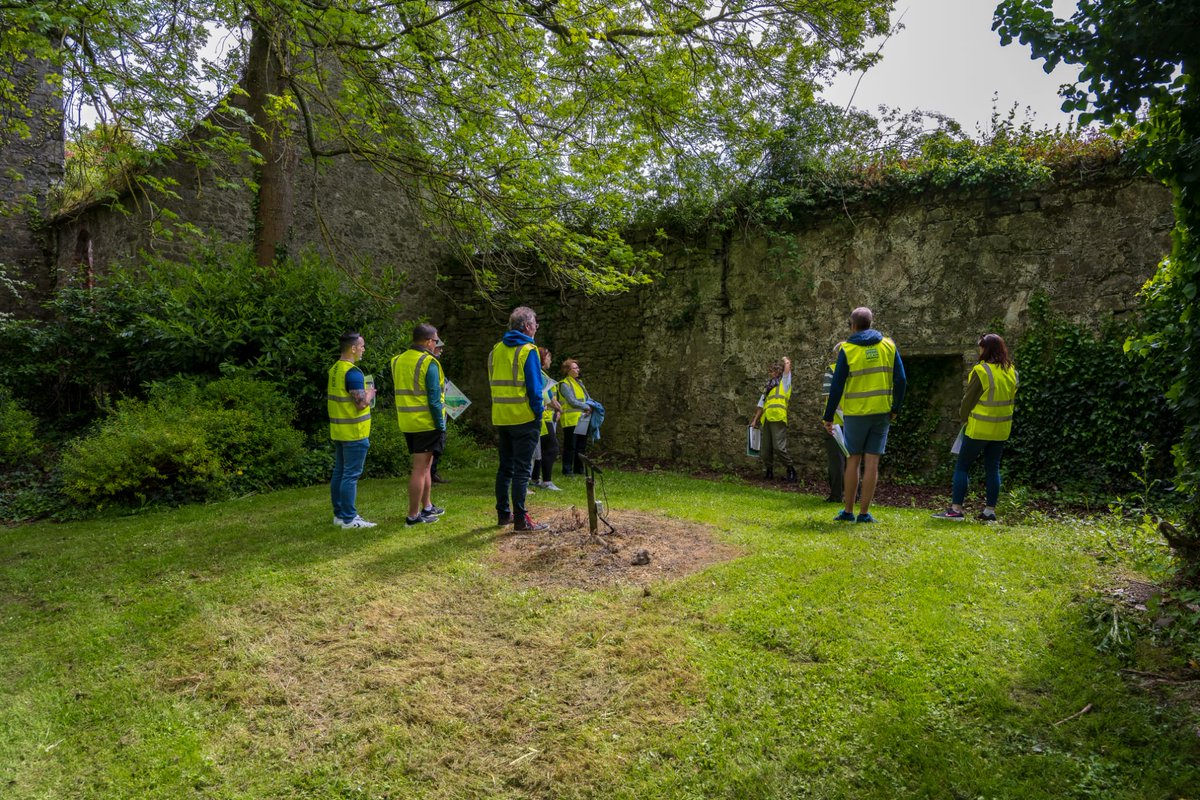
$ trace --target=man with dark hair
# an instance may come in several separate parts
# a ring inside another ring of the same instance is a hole
[[[833,373],[823,419],[826,430],[832,435],[834,417],[840,403],[844,420],[843,427],[848,452],[843,479],[844,510],[835,517],[837,521],[868,523],[876,522],[868,510],[877,485],[879,460],[885,449],[889,427],[900,411],[906,387],[906,377],[902,361],[894,341],[873,328],[873,312],[867,307],[858,307],[850,315],[851,335],[841,347]],[[863,466],[862,487],[857,518],[853,513],[855,496],[859,488],[859,463]]]
[[[784,357],[781,361],[773,362],[768,369],[768,379],[751,421],[751,427],[758,427],[760,420],[763,424],[760,453],[765,470],[764,478],[773,480],[773,458],[777,454],[786,470],[786,481],[795,482],[797,477],[793,461],[788,451],[787,438],[787,408],[792,389],[792,370],[790,358]]]
[[[444,379],[434,349],[439,340],[436,328],[425,323],[414,326],[410,348],[392,358],[390,363],[399,427],[404,434],[412,460],[408,489],[407,526],[437,522],[444,509],[433,505],[431,499],[431,466],[434,456],[442,452],[445,444]]]
[[[364,374],[354,364],[361,359],[365,348],[364,338],[357,332],[351,330],[340,337],[340,359],[328,370],[327,391],[327,410],[330,427],[330,435],[335,447],[335,461],[330,485],[335,524],[346,529],[372,528],[376,525],[358,515],[356,507],[357,481],[362,472],[368,450],[371,418],[371,404],[375,396],[375,387],[366,385]]]
[[[532,521],[525,504],[534,453],[539,440],[540,422],[544,409],[541,369],[534,338],[538,326],[535,311],[521,305],[510,314],[509,329],[488,356],[489,385],[492,405],[492,421],[499,435],[499,464],[495,485],[498,525],[514,524],[514,530],[523,532],[545,530],[548,526]]]

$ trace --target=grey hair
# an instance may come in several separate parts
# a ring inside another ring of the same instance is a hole
[[[514,309],[510,315],[509,322],[509,330],[522,330],[536,319],[536,313],[529,307],[525,306],[521,306]]]

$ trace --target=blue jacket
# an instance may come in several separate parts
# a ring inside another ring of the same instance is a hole
[[[837,407],[841,400],[846,381],[849,375],[849,368],[844,351],[839,351],[838,358],[829,388],[829,395],[823,418],[826,421],[832,421]],[[900,414],[907,384],[906,375],[900,354],[897,348],[893,370],[892,405],[891,413]],[[847,341],[857,345],[867,345],[879,342],[884,338],[883,334],[873,328],[851,334]]]
[[[536,421],[540,419],[544,409],[543,392],[543,385],[540,358],[535,351],[526,361],[524,367],[524,374],[527,396]],[[523,332],[515,330],[509,330],[504,334],[502,341],[506,346],[517,347],[523,344],[532,344],[534,340]]]
[[[596,401],[588,399],[587,404],[593,412],[589,415],[587,438],[590,441],[598,441],[600,438],[599,430],[604,421],[605,413],[603,405]]]

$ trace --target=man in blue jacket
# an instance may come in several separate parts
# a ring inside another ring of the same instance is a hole
[[[823,417],[825,429],[832,434],[834,416],[840,402],[844,420],[844,432],[848,454],[844,476],[844,510],[834,519],[838,521],[867,523],[876,522],[868,510],[877,485],[879,459],[885,450],[889,427],[900,412],[906,388],[906,377],[902,361],[894,341],[873,328],[873,313],[869,308],[859,307],[852,312],[850,319],[851,334],[839,352]],[[858,489],[860,463],[864,466],[858,516],[853,513],[855,495]]]
[[[540,425],[544,407],[541,365],[533,339],[538,326],[535,311],[522,305],[510,314],[509,329],[489,354],[488,367],[493,423],[499,435],[499,464],[495,486],[498,525],[513,524],[515,531],[523,532],[545,530],[548,526],[534,522],[527,512],[525,503],[534,454],[540,438]]]

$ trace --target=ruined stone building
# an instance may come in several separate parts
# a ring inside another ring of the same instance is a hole
[[[611,298],[589,299],[541,285],[523,286],[496,298],[494,308],[478,301],[470,277],[446,262],[445,253],[394,189],[364,165],[345,158],[298,172],[293,248],[312,247],[327,255],[402,266],[411,276],[410,312],[435,322],[451,346],[446,358],[451,378],[476,401],[464,421],[485,430],[489,418],[484,360],[513,304],[530,304],[540,313],[539,339],[560,359],[578,358],[590,390],[608,409],[603,449],[632,456],[711,465],[743,463],[744,429],[752,413],[767,362],[786,354],[794,360],[795,384],[789,422],[799,457],[812,468],[823,463],[818,392],[832,346],[846,335],[848,311],[861,304],[875,309],[878,328],[896,339],[909,371],[934,370],[946,378],[939,402],[955,407],[980,334],[1001,327],[1010,338],[1027,323],[1030,298],[1042,292],[1054,307],[1083,322],[1131,312],[1139,289],[1167,249],[1173,219],[1167,189],[1118,165],[1010,196],[947,190],[903,199],[820,211],[770,232],[725,230],[703,235],[670,234],[654,285]],[[62,123],[51,94],[41,93],[44,110],[30,140],[4,142],[0,176],[20,173],[21,181],[0,181],[0,203],[24,194],[38,199],[21,214],[0,218],[0,262],[15,267],[42,297],[65,283],[118,262],[136,262],[141,251],[169,252],[174,244],[150,241],[138,203],[126,201],[127,215],[102,202],[50,217],[45,200],[62,175]],[[170,168],[180,196],[171,209],[221,240],[243,241],[250,236],[252,195],[246,189],[224,188],[199,169],[181,163]]]

